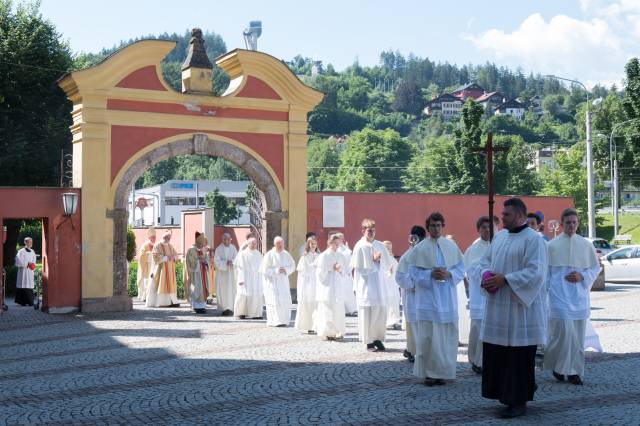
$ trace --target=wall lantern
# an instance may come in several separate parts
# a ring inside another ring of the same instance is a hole
[[[73,192],[69,192],[67,193],[61,193],[62,201],[65,219],[59,223],[56,227],[57,230],[62,224],[68,220],[70,220],[73,231],[75,228],[73,223],[72,216],[76,213],[78,202],[78,194]]]
[[[76,213],[78,201],[78,193],[68,192],[70,193],[63,193],[62,198],[64,213],[65,216],[70,216]]]

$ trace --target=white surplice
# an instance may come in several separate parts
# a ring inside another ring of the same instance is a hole
[[[492,294],[487,294],[480,338],[484,342],[496,345],[518,347],[544,344],[546,340],[546,330],[547,324],[544,287],[548,266],[548,257],[546,243],[535,230],[524,228],[518,232],[510,232],[505,229],[496,234],[487,252],[480,262],[481,275],[484,271],[505,274],[508,284]]]
[[[578,235],[570,237],[563,233],[549,243],[549,271],[547,276],[549,292],[549,309],[550,315],[548,340],[545,352],[544,363],[545,369],[554,371],[563,375],[577,375],[582,376],[584,372],[584,360],[586,325],[589,321],[590,311],[590,288],[600,272],[600,266],[593,245],[586,239]],[[579,272],[584,278],[581,282],[571,283],[564,278],[572,272]]]
[[[16,284],[16,288],[23,289],[34,289],[34,271],[27,267],[29,263],[36,264],[37,262],[37,257],[34,250],[24,247],[17,252],[15,260],[15,266],[18,268]]]
[[[400,324],[401,319],[400,316],[400,290],[396,280],[398,261],[390,255],[391,265],[390,269],[383,274],[386,282],[387,288],[388,303],[387,308],[388,309],[386,326],[391,327],[397,324]]]
[[[400,259],[396,273],[396,281],[402,292],[402,303],[404,318],[404,326],[406,334],[406,347],[407,351],[414,355],[416,351],[415,340],[415,336],[416,332],[415,327],[416,320],[415,311],[415,284],[411,278],[409,271],[409,265],[407,260],[409,249]]]
[[[311,252],[302,255],[297,266],[297,307],[296,318],[294,326],[297,329],[305,332],[314,330],[314,315],[316,308],[316,267],[315,262],[319,255],[315,252]]]
[[[346,260],[339,251],[334,251],[329,248],[321,253],[316,261],[316,290],[315,299],[317,304],[317,308],[315,318],[315,329],[317,333],[321,338],[332,337],[343,337],[346,331],[345,320],[344,288],[346,281],[343,279],[345,274],[343,268]],[[341,268],[338,272],[333,267],[337,264],[341,264]]]
[[[464,278],[464,266],[462,254],[453,241],[442,238],[427,238],[410,251],[408,257],[410,263],[409,272],[416,286],[416,350],[414,366],[414,375],[419,378],[446,379],[455,379],[456,367],[458,340],[458,315],[457,284]],[[452,276],[438,282],[431,275],[434,268],[445,268]]]
[[[237,255],[237,251],[234,245],[230,244],[227,246],[221,244],[215,249],[214,256],[214,260],[216,272],[215,278],[216,286],[217,306],[220,311],[233,311],[236,295],[236,289],[233,265],[227,265],[230,260],[232,263]]]
[[[346,245],[342,245],[338,248],[338,252],[344,257],[343,275],[344,285],[342,286],[344,294],[345,311],[349,314],[357,313],[358,308],[355,293],[355,286],[353,278],[353,272],[350,264],[351,262],[352,252]]]
[[[481,288],[481,280],[480,262],[490,247],[490,242],[479,238],[464,252],[464,260],[466,276],[468,281],[470,325],[468,347],[468,358],[470,363],[480,367],[482,366],[482,343],[479,339],[485,304],[485,293]]]
[[[367,344],[372,344],[375,340],[383,341],[386,333],[387,307],[388,303],[388,291],[383,273],[391,267],[391,257],[383,244],[376,240],[369,242],[363,236],[354,247],[350,265],[354,270],[354,277],[358,310],[358,319],[360,340]],[[380,260],[376,262],[372,259],[375,252],[381,253]]]
[[[262,279],[259,271],[263,256],[257,249],[246,248],[238,253],[235,259],[234,264],[236,271],[236,280],[237,288],[236,297],[234,305],[234,315],[255,318],[262,317],[263,295]]]
[[[263,258],[260,268],[260,272],[263,278],[263,286],[267,316],[267,326],[287,325],[291,322],[292,301],[288,276],[294,272],[296,266],[294,261],[290,254],[285,250],[278,252],[274,246]],[[284,268],[285,273],[279,272],[280,268]]]
[[[153,243],[148,240],[142,246],[139,251],[138,256],[137,283],[138,294],[137,296],[138,300],[143,302],[146,301],[147,290],[152,284],[152,275],[154,270],[153,255]]]

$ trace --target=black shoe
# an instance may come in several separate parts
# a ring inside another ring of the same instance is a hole
[[[287,324],[279,324],[275,327],[287,327]]]
[[[578,385],[579,386],[583,385],[583,381],[581,379],[579,375],[569,375],[568,378],[568,382],[574,385]]]
[[[424,383],[425,386],[432,387],[438,384],[438,379],[434,379],[432,378],[426,377],[423,383]]]
[[[513,418],[521,416],[526,413],[526,403],[521,405],[510,405],[503,409],[499,413],[500,418]]]
[[[386,348],[380,340],[375,340],[373,343],[376,348],[380,351],[385,351]]]
[[[435,384],[440,386],[445,385],[446,385],[446,380],[442,379],[436,379],[435,382]]]
[[[314,335],[317,334],[316,331],[312,330],[308,330],[308,332],[306,332],[310,335]]]
[[[173,303],[168,306],[170,307],[180,307],[180,303]]]
[[[558,373],[554,371],[552,371],[553,376],[560,382],[564,382],[565,380],[565,376]]]
[[[478,374],[482,374],[482,367],[480,367],[474,364],[472,364],[471,368],[473,372],[477,373]]]
[[[378,349],[375,344],[371,343],[366,345],[367,349],[367,351],[372,352],[378,352]]]
[[[415,358],[411,353],[408,359],[410,363],[414,363],[415,362]]]
[[[264,318],[261,316],[259,317],[252,317],[249,319],[254,319],[261,320]]]
[[[403,352],[403,356],[404,358],[408,358],[412,355],[411,354],[406,348]]]
[[[243,320],[247,318],[245,315],[242,315],[238,316],[238,318]]]
[[[200,314],[206,314],[206,309],[202,308],[198,308],[200,309],[194,309],[195,313]]]

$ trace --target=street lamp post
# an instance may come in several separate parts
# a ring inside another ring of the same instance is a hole
[[[619,217],[618,212],[619,208],[618,204],[619,196],[618,173],[617,146],[615,142],[614,135],[615,131],[620,127],[635,120],[630,119],[613,126],[610,136],[610,159],[612,171],[612,182],[613,194],[612,207],[614,218],[614,238],[618,235],[619,229]]]
[[[588,234],[589,238],[595,238],[595,214],[594,191],[594,175],[593,168],[592,147],[591,126],[590,93],[584,84],[579,81],[556,76],[554,75],[547,75],[546,77],[570,82],[581,86],[585,89],[587,96],[586,127],[586,152],[587,174],[587,190],[588,212]]]

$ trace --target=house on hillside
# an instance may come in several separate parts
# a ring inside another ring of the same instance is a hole
[[[496,91],[492,92],[486,93],[474,100],[483,106],[486,116],[490,116],[493,115],[495,108],[503,103],[506,98],[499,92]]]
[[[432,116],[435,114],[440,114],[444,120],[449,120],[453,118],[457,118],[460,114],[464,101],[450,94],[443,94],[428,102],[424,110],[425,115]]]
[[[524,116],[525,106],[520,102],[514,99],[503,102],[503,103],[494,108],[494,115],[508,115],[520,119]]]

